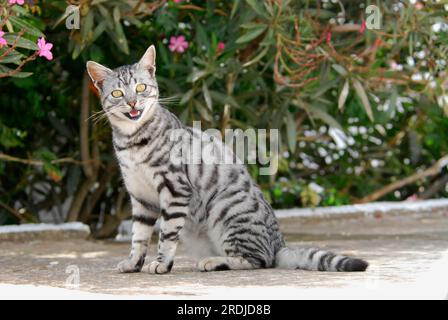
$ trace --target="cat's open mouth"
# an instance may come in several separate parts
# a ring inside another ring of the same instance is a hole
[[[131,120],[137,120],[141,117],[142,113],[142,110],[135,110],[135,109],[128,112],[124,113],[125,116]]]

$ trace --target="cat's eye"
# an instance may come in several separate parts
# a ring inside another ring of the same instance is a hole
[[[111,93],[114,98],[118,98],[123,96],[123,92],[120,90],[113,90],[115,91],[111,91],[113,92]]]
[[[138,84],[136,87],[136,92],[138,93],[142,92],[146,90],[146,85],[144,84]]]

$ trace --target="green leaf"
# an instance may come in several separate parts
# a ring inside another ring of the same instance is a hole
[[[19,64],[21,60],[24,56],[18,52],[14,50],[6,56],[0,59],[0,63],[5,64],[10,63]],[[1,50],[0,48],[0,55],[1,55],[7,50]]]
[[[293,104],[298,106],[303,109],[312,116],[319,119],[323,121],[331,127],[333,127],[339,129],[343,132],[343,130],[340,124],[327,112],[325,110],[322,106],[318,105],[311,105],[299,99],[291,101]]]
[[[11,76],[11,77],[18,78],[24,78],[29,76],[33,74],[34,73],[28,72],[17,72],[12,75]],[[0,65],[0,73],[7,73],[13,71],[14,69],[9,68],[1,64]]]
[[[366,112],[369,118],[373,123],[374,119],[374,118],[370,102],[367,95],[365,90],[361,83],[356,79],[353,79],[352,81],[356,92],[361,101]]]
[[[246,0],[247,3],[258,15],[263,17],[267,17],[267,13],[265,12],[263,7],[260,4],[261,1],[257,0]]]
[[[7,149],[16,147],[23,146],[23,144],[21,140],[26,136],[26,132],[19,131],[18,129],[10,128],[4,125],[0,122],[0,145]]]
[[[209,122],[212,122],[213,118],[209,110],[200,103],[199,101],[195,100],[194,99],[194,104],[197,110],[203,119]]]
[[[240,25],[241,28],[246,29],[255,29],[260,28],[260,26],[263,25],[257,22],[251,22],[247,23]]]
[[[231,20],[234,17],[240,5],[240,0],[234,0],[234,3],[233,4],[231,13],[230,18]]]
[[[101,4],[99,4],[95,7],[97,7],[100,13],[106,20],[107,21],[112,24],[112,18],[109,11]]]
[[[192,73],[188,76],[187,81],[190,82],[194,83],[203,78],[208,74],[208,72],[207,70],[203,70],[195,68],[194,67]]]
[[[25,29],[25,33],[35,36],[40,37],[44,37],[44,34],[38,29],[34,26],[28,22],[24,20],[14,16],[10,16],[9,19],[11,22],[13,26],[17,27],[16,30],[19,31],[23,29]]]
[[[15,6],[11,6],[11,10],[23,16],[29,16],[28,13],[28,11],[24,8],[18,5],[13,5]]]
[[[338,108],[339,110],[343,110],[345,104],[348,96],[349,94],[349,88],[350,90],[349,82],[350,81],[346,80],[344,85],[339,96],[338,103]]]
[[[222,105],[228,104],[236,108],[240,108],[239,104],[237,102],[233,97],[223,93],[216,91],[210,90],[210,94],[211,96],[214,100],[219,102],[223,104]]]
[[[210,42],[206,31],[202,25],[198,22],[196,22],[195,31],[196,29],[195,41],[196,39],[197,44],[199,47],[204,46],[207,48],[209,48],[210,44]]]
[[[207,85],[205,81],[204,81],[202,86],[203,96],[204,94],[204,99],[209,110],[211,111],[213,110],[213,106],[212,99],[210,95],[210,93]]]
[[[93,29],[94,19],[94,15],[93,11],[89,11],[82,24],[81,29],[82,39],[83,41],[87,41],[89,39],[87,39],[89,32]]]
[[[22,37],[17,40],[16,46],[20,48],[23,48],[31,50],[38,50],[38,48],[37,43],[31,41],[25,38]],[[13,45],[17,38],[18,34],[16,33],[8,33],[4,35],[4,39],[7,41],[8,45]]]
[[[249,66],[258,62],[259,61],[266,55],[270,48],[268,47],[267,47],[261,51],[258,55],[249,61],[243,64],[244,69],[245,68]]]
[[[341,75],[344,77],[346,77],[348,73],[346,69],[342,66],[337,64],[333,64],[332,66],[334,70],[335,70]]]
[[[109,35],[115,42],[121,51],[125,53],[125,54],[129,54],[129,50],[128,43],[121,24],[118,22],[119,23],[115,23],[115,34],[113,34],[109,33]]]
[[[180,105],[184,105],[189,102],[192,98],[194,94],[194,92],[192,88],[191,90],[187,91],[182,97],[180,102],[179,103]]]
[[[316,91],[311,97],[312,100],[316,99],[320,97],[329,90],[331,89],[338,84],[339,84],[340,80],[340,77],[338,77],[330,81],[324,81],[320,82],[322,83]]]
[[[113,11],[113,15],[114,21],[115,23],[119,23],[121,18],[121,14],[118,6],[114,7]]]
[[[297,131],[295,122],[290,112],[289,114],[289,111],[286,115],[285,121],[286,125],[287,133],[288,146],[291,152],[295,154],[297,143]]]
[[[91,3],[92,7],[93,6],[103,3],[107,1],[111,1],[109,0],[93,0]]]
[[[81,53],[83,48],[81,44],[77,43],[76,42],[74,49],[72,53],[72,59],[75,60]]]
[[[135,17],[131,16],[126,16],[125,20],[126,20],[130,23],[137,27],[138,28],[140,28],[143,24],[140,20]]]
[[[96,41],[98,37],[102,35],[102,34],[106,29],[109,21],[105,20],[103,21],[97,25],[93,33],[93,35],[91,41],[94,42]]]
[[[262,34],[267,28],[267,25],[263,25],[259,24],[261,25],[257,28],[252,29],[248,32],[243,35],[236,40],[237,45],[238,44],[241,44],[246,43],[256,38]]]

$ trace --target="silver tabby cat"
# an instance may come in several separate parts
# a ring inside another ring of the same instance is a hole
[[[132,206],[133,223],[132,248],[129,258],[117,265],[120,272],[145,272],[160,274],[169,272],[172,268],[179,239],[202,257],[197,266],[202,271],[235,270],[278,267],[282,268],[327,271],[364,271],[368,265],[365,261],[351,258],[318,249],[308,248],[291,249],[286,246],[273,210],[264,198],[260,189],[251,179],[244,165],[239,161],[233,164],[178,164],[170,160],[170,153],[180,141],[172,138],[172,131],[182,129],[190,139],[204,139],[201,133],[183,125],[178,118],[160,105],[158,86],[156,80],[155,48],[151,45],[138,63],[124,66],[112,70],[92,61],[87,62],[88,73],[100,93],[103,110],[107,116],[113,130],[113,144]],[[157,255],[153,261],[145,264],[145,258],[155,223],[161,218]],[[211,142],[224,149],[226,153],[233,154],[219,139],[209,138]]]

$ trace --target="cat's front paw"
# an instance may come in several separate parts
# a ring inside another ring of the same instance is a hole
[[[127,259],[120,262],[117,266],[118,271],[121,273],[131,273],[140,272],[144,261],[144,257],[143,257],[138,260],[132,259]]]
[[[169,264],[157,261],[154,261],[150,263],[150,264],[143,267],[142,272],[146,272],[152,274],[162,274],[170,272],[172,268],[173,264],[173,262],[170,262]]]

